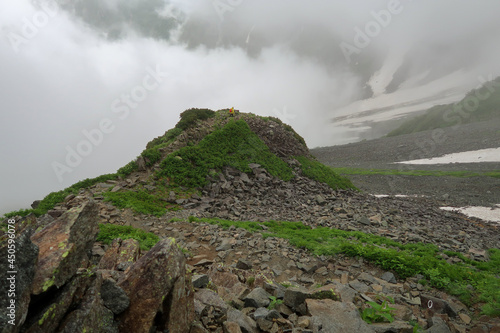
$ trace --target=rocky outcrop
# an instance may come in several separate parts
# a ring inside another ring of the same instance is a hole
[[[73,208],[64,213],[62,216],[32,236],[32,242],[39,247],[39,256],[34,280],[32,294],[38,295],[52,287],[60,288],[72,277],[83,262],[88,261],[90,252],[98,232],[98,218],[97,205],[92,201],[88,201],[79,207]]]
[[[30,239],[33,232],[36,221],[34,215],[31,215],[19,221],[12,219],[8,220],[8,227],[5,233],[0,233],[0,271],[0,290],[4,293],[0,299],[0,306],[2,310],[0,313],[0,333],[15,332],[19,332],[19,329],[26,319],[29,305],[33,279],[35,275],[35,269],[38,258],[38,247],[32,243]]]
[[[61,215],[56,219],[47,215],[37,219],[33,215],[21,220],[11,220],[16,227],[13,238],[16,246],[16,258],[14,270],[2,260],[2,272],[16,271],[15,291],[16,301],[12,325],[7,313],[2,311],[1,333],[17,332],[38,333],[59,332],[63,333],[90,332],[102,333],[168,331],[181,333],[189,331],[194,318],[193,289],[190,275],[186,273],[186,265],[184,256],[173,239],[166,239],[160,242],[142,257],[137,241],[116,239],[106,252],[95,241],[97,235],[99,218],[98,205],[90,198],[80,197],[80,204],[72,203],[73,207],[60,208]],[[0,253],[8,257],[9,230],[1,235]],[[7,291],[10,283],[6,276],[0,283]],[[8,307],[9,299],[1,297],[2,306]]]
[[[154,325],[157,330],[167,330],[172,333],[183,333],[190,325],[194,318],[193,305],[193,295],[190,278],[186,280],[185,259],[173,239],[165,239],[157,244],[134,264],[118,283],[118,284],[130,298],[130,306],[118,317],[121,331],[126,332],[148,333]]]

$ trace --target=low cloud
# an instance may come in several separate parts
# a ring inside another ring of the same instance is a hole
[[[367,82],[384,64],[388,50],[400,47],[408,50],[394,77],[392,89],[427,70],[429,74],[415,86],[462,68],[472,72],[494,73],[500,69],[497,63],[499,52],[498,21],[495,16],[500,6],[496,1],[485,1],[480,4],[421,1],[400,1],[404,9],[350,64],[339,46],[341,42],[354,43],[355,27],[363,28],[373,17],[370,12],[385,10],[390,1],[338,2],[310,1],[220,1],[226,4],[236,4],[219,15],[213,1],[147,1],[154,12],[141,13],[141,18],[156,17],[168,30],[139,29],[141,19],[117,15],[122,0],[105,1],[105,9],[83,15],[74,7],[55,7],[56,11],[48,11],[41,2],[37,7],[27,0],[20,0],[13,4],[0,4],[0,60],[3,70],[0,79],[2,110],[0,114],[1,155],[0,178],[0,213],[28,206],[30,202],[85,178],[113,172],[137,156],[148,141],[174,126],[181,111],[192,107],[225,108],[233,106],[242,111],[285,118],[306,140],[310,147],[323,146],[352,141],[356,136],[347,128],[336,128],[328,123],[340,109],[358,100],[371,97],[373,93]],[[90,140],[84,135],[98,128],[103,120],[111,120],[112,131],[104,135],[75,168],[67,165],[68,149],[76,151],[81,141]],[[142,97],[140,88],[149,72],[157,69],[165,74],[156,88],[146,90],[146,96]],[[137,95],[126,117],[116,110],[114,103],[135,91]],[[63,174],[61,183],[53,167],[55,161],[72,169]],[[91,4],[100,8],[99,2],[76,2],[80,6]],[[117,20],[106,25],[106,14]]]

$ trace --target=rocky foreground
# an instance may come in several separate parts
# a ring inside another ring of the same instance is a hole
[[[500,332],[500,320],[479,315],[478,307],[469,308],[456,299],[430,287],[419,284],[420,276],[403,280],[360,259],[338,256],[313,256],[304,250],[295,248],[285,240],[276,238],[263,239],[262,235],[233,227],[227,230],[215,225],[188,222],[188,217],[214,217],[244,221],[260,221],[275,220],[302,221],[307,225],[359,231],[389,237],[400,242],[420,242],[436,244],[441,248],[463,253],[478,260],[487,260],[486,248],[500,248],[499,227],[453,213],[444,212],[423,199],[380,199],[353,191],[334,191],[325,185],[300,176],[287,183],[273,177],[257,165],[252,165],[253,173],[247,174],[228,168],[202,190],[202,195],[180,200],[173,192],[168,200],[183,205],[184,209],[159,218],[134,214],[129,210],[121,211],[103,200],[101,193],[111,188],[132,189],[146,183],[147,173],[137,173],[125,180],[98,184],[76,196],[72,195],[48,214],[36,219],[32,215],[17,223],[17,256],[19,264],[15,326],[5,324],[10,318],[2,317],[2,332],[228,332],[413,332],[415,327],[428,332]],[[134,226],[159,235],[162,240],[148,252],[142,253],[136,240],[117,240],[109,247],[95,241],[99,222]],[[368,301],[392,300],[395,320],[391,323],[367,324],[359,314]],[[7,248],[2,244],[1,255],[6,256]],[[9,271],[2,260],[2,272]],[[2,309],[8,305],[2,300]]]

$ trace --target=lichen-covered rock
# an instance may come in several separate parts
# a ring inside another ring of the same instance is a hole
[[[105,306],[109,309],[115,314],[119,314],[123,312],[129,305],[130,301],[128,297],[123,289],[119,287],[113,279],[108,278],[104,280],[101,286],[101,297]]]
[[[130,266],[139,258],[140,254],[140,246],[138,241],[134,239],[129,239],[123,240],[119,239],[115,239],[107,250],[99,263],[99,268],[102,269],[117,270],[125,270]]]
[[[105,307],[99,293],[103,280],[101,275],[98,272],[93,282],[87,290],[80,304],[77,309],[69,313],[64,319],[58,329],[58,333],[79,333],[88,332],[111,333],[118,333],[118,326],[113,320],[114,316],[112,311]]]
[[[189,328],[194,318],[193,289],[191,283],[191,278],[186,276],[185,258],[173,239],[165,239],[156,244],[153,248],[135,263],[117,284],[124,290],[130,299],[130,306],[118,317],[120,332],[149,333],[152,327],[156,324],[156,329],[162,331],[167,329],[171,333],[185,333]]]
[[[45,293],[31,299],[30,309],[26,323],[22,326],[22,332],[31,333],[40,333],[55,332],[66,314],[71,307],[76,307],[84,295],[89,285],[94,281],[95,277],[84,275],[78,275],[69,281],[48,300],[44,298]]]
[[[20,221],[8,220],[8,228],[6,232],[0,231],[0,271],[0,289],[4,293],[0,299],[0,333],[18,332],[26,317],[30,300],[31,286],[35,273],[35,269],[38,256],[38,247],[31,242],[30,238],[32,234],[35,221],[34,215],[30,215]],[[15,299],[15,303],[10,302]]]
[[[53,286],[59,288],[65,284],[73,276],[84,261],[88,261],[88,254],[91,250],[98,231],[98,214],[97,205],[92,201],[88,201],[82,205],[71,209],[67,211],[59,218],[41,230],[33,234],[31,238],[32,242],[39,247],[38,263],[36,267],[36,271],[32,288],[32,294],[38,295],[46,291]]]

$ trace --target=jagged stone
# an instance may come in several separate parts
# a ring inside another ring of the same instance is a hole
[[[224,321],[223,327],[224,333],[242,333],[242,332],[239,325],[235,322],[226,321],[225,323]]]
[[[258,287],[253,290],[243,299],[246,308],[247,307],[252,307],[256,308],[267,307],[270,303],[270,294],[266,292],[263,288]]]
[[[130,305],[118,318],[120,325],[120,331],[142,333],[148,333],[153,325],[161,326],[173,333],[180,333],[185,332],[186,327],[189,327],[194,318],[193,306],[193,295],[190,277],[186,279],[185,258],[173,239],[165,239],[156,244],[153,248],[136,262],[117,284],[124,290],[130,299]],[[158,312],[162,315],[157,317]]]
[[[31,286],[35,273],[35,269],[38,258],[38,247],[31,242],[31,237],[36,220],[34,215],[30,215],[16,222],[14,218],[9,220],[6,232],[0,231],[0,268],[1,272],[0,289],[3,293],[0,299],[0,306],[2,310],[0,313],[0,333],[17,332],[26,319],[32,287]],[[12,254],[15,254],[15,261],[10,260]],[[13,304],[11,300],[16,301]],[[16,250],[12,253],[12,249]]]
[[[400,321],[394,321],[391,323],[378,323],[369,325],[375,332],[380,333],[388,333],[392,332],[401,333],[413,333],[413,326],[409,325],[408,322]]]
[[[89,201],[78,207],[72,208],[66,212],[58,219],[39,231],[34,233],[31,238],[32,242],[39,247],[38,262],[32,288],[32,294],[38,295],[46,291],[53,286],[60,287],[70,279],[76,272],[81,263],[89,259],[88,253],[90,253],[98,231],[98,215],[97,206],[94,201]]]
[[[389,272],[385,272],[381,277],[381,279],[390,283],[394,283],[393,284],[397,283],[397,281],[393,273]]]
[[[430,323],[431,321],[431,327],[426,331],[429,333],[451,333],[451,331],[445,321],[439,317],[436,316],[431,318]]]
[[[358,309],[351,303],[343,302],[338,302],[331,300],[317,300],[307,299],[306,301],[308,310],[311,315],[320,318],[324,332],[349,332],[366,333],[375,332],[361,318]]]
[[[249,262],[245,260],[241,259],[239,259],[236,264],[236,268],[244,270],[248,270],[252,268],[252,264]]]
[[[284,304],[291,308],[292,310],[297,311],[301,305],[302,306],[305,302],[306,298],[310,296],[309,292],[303,289],[292,287],[293,288],[289,288],[285,291],[284,300]]]
[[[130,304],[130,299],[122,288],[117,285],[116,281],[109,279],[105,279],[102,284],[100,292],[101,292],[101,297],[105,306],[109,309],[116,315],[122,313]]]
[[[209,281],[209,279],[208,275],[203,274],[201,275],[193,275],[192,280],[193,287],[198,288],[204,288],[208,285]]]
[[[439,298],[424,294],[420,296],[420,297],[422,304],[423,304],[433,313],[446,314],[451,317],[457,317],[458,314],[452,306],[446,301]]]
[[[92,283],[87,289],[78,308],[67,315],[59,327],[58,332],[62,333],[87,332],[118,333],[118,327],[117,323],[113,321],[114,316],[111,310],[104,306],[103,302],[99,294],[99,290],[102,290],[102,277],[100,274],[96,274],[96,276]],[[47,320],[51,320],[49,317]]]
[[[140,248],[138,240],[133,239],[129,239],[123,240],[119,239],[115,239],[107,250],[104,255],[101,259],[99,263],[99,269],[115,270],[119,268],[123,271],[130,266],[139,258],[140,254]]]
[[[238,324],[240,328],[243,333],[259,333],[259,331],[257,327],[257,323],[248,316],[244,314],[241,311],[231,308],[230,307],[227,313],[227,317],[228,321],[234,322]]]
[[[41,307],[30,309],[25,324],[21,327],[21,331],[29,333],[38,333],[55,332],[74,301],[82,299],[88,287],[96,279],[95,275],[90,276],[86,274],[84,275],[77,275],[62,287],[55,296],[48,299],[44,299],[45,294],[38,295],[38,300],[44,300],[43,304]]]

